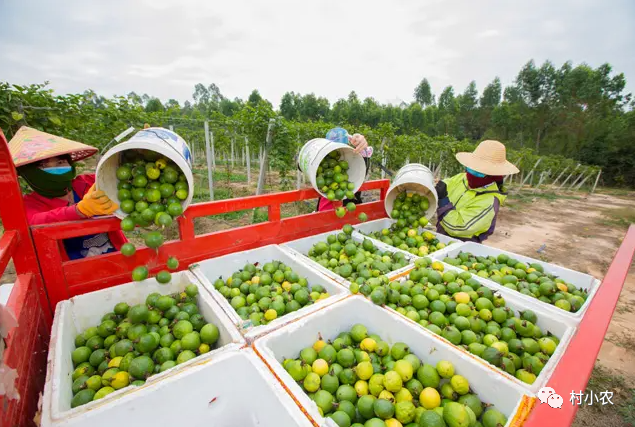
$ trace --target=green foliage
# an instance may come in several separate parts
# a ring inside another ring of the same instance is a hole
[[[538,159],[542,159],[534,175],[549,171],[552,180],[568,166],[570,172],[580,163],[576,173],[595,174],[601,167],[604,185],[635,186],[635,116],[629,94],[624,94],[625,80],[623,74],[614,74],[610,65],[604,64],[595,69],[585,64],[574,66],[568,62],[558,68],[548,61],[538,67],[531,60],[521,68],[512,85],[503,88],[498,77],[486,86],[480,96],[473,81],[461,92],[448,85],[436,99],[428,81],[424,78],[414,91],[415,103],[397,105],[382,105],[372,98],[359,99],[355,92],[329,106],[328,99],[311,94],[286,93],[282,98],[279,112],[254,89],[246,101],[225,98],[216,84],[194,86],[193,103],[187,101],[181,106],[173,99],[164,104],[157,98],[132,92],[126,96],[102,97],[89,90],[81,94],[55,95],[46,83],[23,86],[0,82],[0,127],[10,139],[23,124],[102,148],[116,135],[131,126],[140,129],[145,124],[167,127],[171,125],[190,145],[198,156],[203,155],[205,147],[204,120],[209,120],[216,153],[230,153],[232,140],[236,156],[247,142],[253,156],[264,146],[271,125],[271,145],[267,147],[272,168],[280,172],[283,184],[292,182],[290,171],[295,169],[294,157],[301,145],[312,138],[321,137],[332,127],[341,126],[352,132],[362,133],[376,150],[375,161],[380,162],[380,149],[383,145],[388,168],[397,169],[406,161],[442,164],[446,175],[462,170],[454,158],[456,152],[473,150],[476,143],[484,139],[498,139],[508,146],[508,158],[524,170],[530,170]],[[585,183],[592,186],[593,176]]]

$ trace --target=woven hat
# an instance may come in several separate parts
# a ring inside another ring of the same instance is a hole
[[[69,155],[73,161],[78,161],[94,155],[99,149],[58,136],[46,133],[23,125],[9,142],[9,148],[16,168],[22,166],[56,156]]]
[[[486,140],[481,142],[473,152],[461,152],[456,154],[456,159],[464,166],[484,174],[492,176],[500,176],[516,174],[520,171],[516,166],[506,160],[506,148],[501,142],[493,140]]]

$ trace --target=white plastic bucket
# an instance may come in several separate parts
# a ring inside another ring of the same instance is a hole
[[[186,178],[189,190],[187,199],[181,202],[184,211],[192,201],[194,190],[194,183],[192,171],[192,158],[190,149],[186,142],[177,134],[165,128],[156,127],[142,130],[138,132],[130,139],[112,148],[102,157],[97,166],[96,175],[97,188],[105,192],[109,198],[119,204],[116,171],[121,162],[121,154],[128,150],[150,150],[158,153],[174,161]],[[119,208],[114,215],[122,219],[127,215]]]
[[[433,173],[426,166],[416,163],[412,163],[404,166],[395,174],[393,181],[388,190],[385,200],[385,210],[390,217],[395,199],[401,193],[406,191],[411,192],[415,192],[428,199],[429,203],[429,207],[424,216],[429,219],[436,213],[438,202],[438,197],[435,188]]]
[[[362,156],[354,152],[354,148],[348,145],[332,141],[322,138],[317,138],[309,141],[304,145],[300,151],[298,158],[298,164],[306,179],[310,182],[312,186],[321,196],[326,197],[326,194],[321,191],[316,184],[317,170],[324,158],[333,151],[339,151],[344,161],[347,161],[349,165],[348,173],[349,179],[355,186],[353,192],[357,192],[364,182],[366,174],[366,165]]]

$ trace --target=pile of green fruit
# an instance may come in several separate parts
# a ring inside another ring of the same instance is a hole
[[[416,229],[419,225],[423,226],[427,225],[428,221],[425,215],[429,207],[429,200],[425,197],[417,193],[407,192],[402,192],[395,198],[390,216],[393,219],[397,220],[398,227],[402,228],[406,226],[410,226]]]
[[[455,372],[453,364],[448,361],[439,361],[436,366],[426,363],[410,351],[406,343],[398,342],[391,346],[376,335],[370,334],[363,324],[355,324],[350,331],[339,334],[337,338],[327,343],[320,338],[314,345],[303,349],[297,359],[285,359],[282,366],[316,404],[321,415],[329,417],[340,427],[497,427],[506,425],[507,418],[491,405],[485,404],[471,390],[468,380]]]
[[[350,225],[346,225],[341,233],[329,235],[325,241],[315,243],[306,256],[338,275],[359,286],[364,284],[367,280],[381,276],[404,267],[410,262],[403,253],[382,252],[368,239],[364,239],[362,243],[354,241],[351,236],[353,230]]]
[[[317,170],[316,183],[321,192],[325,195],[328,200],[343,200],[344,198],[353,199],[355,184],[349,181],[349,177],[347,173],[349,166],[348,162],[342,159],[340,152],[337,150],[328,154],[321,162]]]
[[[496,257],[492,256],[484,257],[478,256],[465,252],[460,252],[455,258],[445,257],[444,262],[456,266],[479,276],[493,281],[503,286],[526,295],[530,296],[569,312],[578,312],[588,297],[588,290],[578,288],[574,285],[545,272],[541,264],[533,263],[528,265],[510,257],[505,254],[500,254]]]
[[[89,328],[75,338],[75,348],[71,355],[75,370],[72,375],[72,408],[97,400],[115,391],[131,385],[141,385],[152,375],[164,371],[210,351],[219,339],[219,329],[213,323],[208,323],[199,312],[197,304],[198,287],[190,283],[181,294],[163,295],[156,293],[149,294],[144,304],[130,306],[123,301],[115,305],[113,311],[104,315],[99,326]]]
[[[505,299],[484,286],[468,272],[445,271],[442,263],[423,258],[415,262],[416,267],[409,274],[408,280],[402,282],[396,281],[372,291],[371,301],[386,305],[452,343],[465,349],[528,384],[533,383],[555,351],[560,339],[536,326],[537,316],[530,310],[516,313],[506,305]]]
[[[151,150],[128,150],[123,153],[123,162],[116,170],[118,194],[120,209],[128,215],[121,221],[121,229],[125,232],[132,232],[136,227],[149,228],[155,226],[162,230],[172,225],[174,219],[183,214],[182,201],[187,199],[190,190],[185,176],[173,161]],[[160,231],[154,230],[144,234],[144,242],[147,247],[157,250],[164,242],[164,237]],[[149,271],[147,266],[138,266],[133,270],[132,277],[134,281],[142,281],[149,277]],[[132,243],[125,243],[121,249],[122,254],[129,257],[135,255],[136,249]],[[161,283],[167,283],[172,279],[169,270],[161,270],[155,278]],[[178,260],[172,256],[166,265],[170,271],[178,268]]]
[[[398,224],[400,220],[392,224],[390,228],[385,228],[380,231],[371,232],[366,235],[399,249],[407,251],[417,256],[425,256],[433,252],[437,251],[446,247],[446,244],[440,242],[432,232],[425,230],[420,230],[419,227],[411,228],[407,226],[402,227]],[[424,217],[422,223],[427,223],[427,219]]]
[[[169,159],[151,150],[129,150],[124,152],[124,163],[120,165],[116,171],[118,182],[118,197],[121,210],[128,215],[122,224],[122,228],[127,231],[128,225],[146,227],[154,224],[160,227],[166,227],[172,224],[173,219],[179,216],[183,213],[181,202],[187,199],[189,190],[186,178],[177,165]]]
[[[277,318],[330,296],[322,286],[317,284],[309,286],[306,278],[301,277],[288,266],[281,262],[276,260],[265,263],[260,269],[257,264],[247,263],[243,269],[234,273],[225,282],[221,277],[214,282],[214,287],[226,298],[237,313],[244,320],[250,319],[252,326],[267,324]]]

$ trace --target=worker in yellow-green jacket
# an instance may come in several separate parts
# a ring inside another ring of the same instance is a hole
[[[485,140],[478,145],[474,152],[461,152],[456,154],[456,160],[466,168],[465,172],[438,182],[436,186],[439,202],[437,212],[437,232],[464,241],[484,242],[494,231],[499,207],[504,204],[506,193],[503,188],[503,180],[505,176],[518,173],[518,168],[506,160],[506,148],[501,142],[492,140]]]

